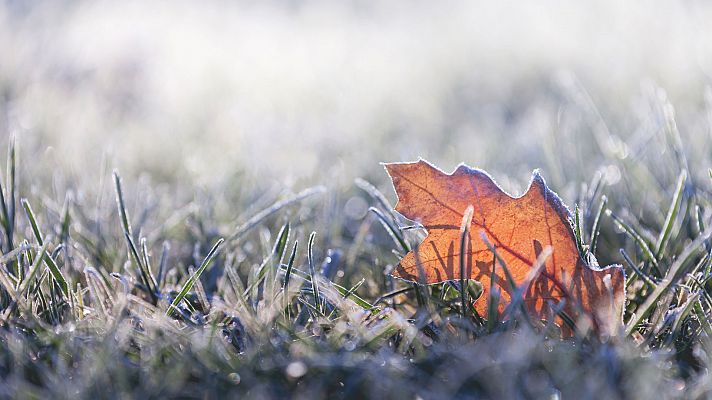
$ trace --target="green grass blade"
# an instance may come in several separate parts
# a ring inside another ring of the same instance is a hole
[[[131,259],[139,271],[140,277],[144,284],[154,304],[156,304],[158,299],[150,276],[145,265],[144,264],[136,246],[131,236],[126,232],[124,232],[125,239],[126,239],[129,250],[129,255]]]
[[[221,237],[216,243],[209,252],[193,275],[190,276],[184,284],[179,292],[167,310],[166,315],[170,316],[177,307],[183,300],[200,276],[213,260],[217,254],[219,246],[225,241]]]
[[[710,233],[706,231],[705,233],[697,237],[693,242],[686,246],[683,252],[675,260],[668,271],[666,276],[646,299],[644,303],[635,311],[634,317],[627,324],[625,330],[626,335],[630,335],[657,305],[658,300],[669,288],[675,281],[674,279],[678,274],[690,256],[694,255],[709,237]]]
[[[15,217],[17,180],[16,179],[16,141],[15,137],[12,137],[9,143],[7,166],[7,172],[8,176],[7,181],[8,198],[7,207],[7,213],[8,221],[7,225],[8,229],[8,243],[10,249],[14,248],[14,233],[16,217]]]
[[[35,215],[27,199],[21,199],[21,203],[25,211],[34,235],[40,246],[44,245],[43,244],[43,239],[38,226]]]
[[[28,274],[23,281],[18,291],[21,296],[29,287],[32,283],[38,272],[45,256],[46,251],[48,246],[48,242],[45,242],[37,253],[37,255],[33,261]]]
[[[158,284],[154,275],[152,271],[147,243],[147,239],[145,237],[140,240],[143,261],[147,275],[147,277],[151,284],[153,289],[152,289],[155,293],[160,294],[160,292],[158,289]]]
[[[293,269],[294,262],[298,247],[298,241],[295,241],[293,248],[287,263],[287,266],[285,274],[284,283],[283,287],[287,290]]]
[[[374,305],[378,304],[383,301],[401,294],[409,292],[414,290],[416,289],[412,286],[409,286],[394,290],[384,294],[379,297],[374,301]]]
[[[607,209],[606,214],[611,217],[618,226],[630,237],[631,237],[638,246],[647,260],[654,266],[660,277],[665,276],[659,265],[657,259],[647,243],[638,232],[626,223],[609,209]]]
[[[164,242],[162,246],[162,250],[161,255],[159,262],[159,268],[156,280],[156,287],[160,294],[160,290],[164,281],[164,276],[166,272],[166,265],[167,261],[168,253],[170,246],[168,242]]]
[[[600,234],[600,227],[601,219],[602,215],[606,208],[608,200],[605,195],[601,197],[601,201],[599,206],[597,210],[593,225],[591,231],[591,235],[590,252],[595,255],[595,252],[597,247],[599,234]]]
[[[622,256],[625,262],[636,274],[638,276],[648,285],[653,289],[657,287],[657,283],[653,279],[638,268],[630,257],[624,249],[620,249],[620,253]],[[626,288],[634,281],[631,277],[626,284]]]
[[[60,237],[60,242],[67,243],[69,239],[69,233],[71,224],[71,220],[70,211],[72,204],[72,197],[69,193],[65,199],[61,214],[62,215],[61,224]]]
[[[682,200],[685,184],[687,177],[687,170],[682,170],[678,178],[676,188],[661,231],[655,246],[655,256],[657,260],[660,260],[664,252],[672,231],[673,225],[680,209],[680,205]]]
[[[582,223],[580,216],[581,212],[577,203],[574,208],[574,229],[575,237],[577,248],[582,257],[584,256],[583,240]]]
[[[115,186],[116,198],[117,206],[121,221],[122,226],[124,233],[130,237],[132,237],[132,233],[131,226],[129,222],[129,218],[126,209],[123,193],[121,183],[121,179],[119,174],[117,170],[114,170],[113,174],[113,178]]]
[[[288,240],[289,232],[289,222],[280,229],[277,240],[276,240],[271,252],[262,262],[259,266],[255,279],[247,286],[247,292],[251,291],[261,283],[269,271],[273,271],[276,275],[277,268],[268,269],[273,264],[273,260],[281,260]],[[278,267],[281,262],[278,261],[274,264]],[[271,274],[268,281],[271,282],[273,277]]]
[[[307,251],[309,270],[311,281],[314,299],[315,306],[318,310],[322,310],[321,303],[319,294],[318,283],[316,278],[316,274],[315,265],[313,257],[313,244],[316,236],[316,232],[311,232],[308,242]]]
[[[46,251],[38,256],[38,258],[42,258],[49,269],[52,276],[59,285],[62,293],[65,297],[69,296],[69,288],[66,280],[61,271],[50,254],[49,255]],[[29,203],[26,199],[22,199],[21,203],[26,213],[34,234],[40,246],[44,246],[44,241],[40,232],[34,212],[33,212]]]
[[[140,255],[133,238],[131,225],[130,225],[128,213],[126,209],[121,182],[120,174],[116,170],[112,173],[115,186],[116,199],[117,207],[121,222],[122,227],[129,251],[129,256],[132,260],[139,271],[141,279],[146,287],[149,294],[154,305],[158,302],[156,282],[144,261]]]
[[[531,282],[535,280],[546,266],[546,262],[553,252],[552,247],[547,245],[539,254],[534,264],[521,284],[518,285],[511,296],[510,303],[505,310],[503,314],[503,319],[506,319],[509,315],[513,314],[514,310],[520,309],[523,312],[527,312],[524,302],[526,293],[530,286]]]
[[[5,253],[11,250],[12,234],[12,229],[9,224],[10,220],[3,188],[0,182],[0,209],[2,213],[0,222],[2,222],[2,226],[6,236],[7,246],[9,246],[5,249]]]
[[[496,280],[496,271],[497,257],[493,253],[493,257],[492,270],[490,276],[490,282],[488,303],[487,312],[487,331],[492,333],[498,321],[498,311],[500,295],[499,296],[499,291],[495,284]]]
[[[322,186],[318,186],[306,189],[289,198],[275,202],[273,205],[259,212],[235,229],[235,231],[227,238],[223,244],[224,245],[240,238],[268,217],[279,211],[283,208],[315,195],[324,193],[326,192],[326,188]]]
[[[67,282],[60,269],[59,269],[51,255],[47,253],[45,253],[44,261],[48,267],[52,276],[58,283],[62,292],[65,296],[69,296],[69,288]]]
[[[277,263],[281,264],[283,259],[286,248],[289,240],[290,228],[290,223],[288,222],[283,225],[278,234],[278,239],[275,243],[272,253]]]
[[[705,226],[702,208],[697,203],[695,206],[694,216],[696,227],[697,234],[701,234],[706,229]],[[708,253],[712,252],[712,244],[709,240],[704,243]]]
[[[466,278],[465,276],[467,247],[469,240],[470,226],[471,226],[474,209],[473,205],[469,205],[463,215],[460,231],[460,254],[459,261],[460,283],[461,311],[463,319],[467,317],[467,310],[468,306],[467,299],[467,289],[465,284]]]
[[[357,295],[352,293],[347,297],[353,301],[361,307],[365,309],[370,311],[376,309],[373,305]],[[311,284],[311,277],[308,273],[301,271],[296,268],[292,268],[292,276],[301,280],[307,282]],[[348,294],[348,289],[336,283],[331,282],[335,289],[342,295]],[[283,265],[279,267],[285,271],[288,266]]]
[[[390,203],[380,190],[379,190],[373,185],[369,182],[358,177],[355,181],[356,186],[363,190],[381,206],[385,210],[391,214],[391,218],[394,224],[396,221],[395,216],[393,211],[393,208]]]
[[[400,230],[393,226],[391,223],[380,210],[374,207],[370,207],[369,211],[373,212],[386,230],[395,243],[399,245],[404,253],[410,252],[410,247],[405,240]]]
[[[348,298],[360,288],[365,282],[366,281],[365,278],[362,278],[361,280],[354,285],[349,289],[348,289],[347,293],[343,294],[344,299],[345,298]]]

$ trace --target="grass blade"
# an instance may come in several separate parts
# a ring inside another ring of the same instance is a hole
[[[164,242],[162,246],[162,251],[161,256],[159,262],[159,268],[157,276],[156,287],[160,294],[160,289],[162,286],[164,280],[164,276],[166,272],[166,268],[165,270],[169,250],[170,246],[168,242]]]
[[[280,229],[277,240],[276,240],[271,252],[260,264],[254,280],[247,286],[247,292],[251,291],[261,283],[269,270],[270,274],[268,281],[270,284],[276,276],[276,272],[278,268],[269,269],[269,267],[273,265],[273,260],[277,259],[276,267],[280,265],[288,239],[289,233],[289,222]],[[270,275],[275,272],[275,276]]]
[[[289,240],[290,228],[290,223],[288,222],[284,225],[283,225],[278,234],[278,239],[275,243],[272,253],[273,256],[276,256],[275,259],[279,265],[282,263],[283,257]]]
[[[364,191],[372,198],[377,201],[380,206],[385,210],[389,211],[392,210],[392,207],[387,199],[382,192],[369,182],[361,178],[357,178],[355,181],[356,186]],[[395,222],[395,218],[393,218],[393,222]]]
[[[0,182],[0,209],[2,212],[2,218],[1,220],[3,229],[4,229],[6,237],[6,246],[5,252],[9,252],[12,248],[11,244],[12,242],[12,229],[10,226],[10,220],[3,188]]]
[[[116,201],[122,227],[129,251],[129,256],[139,271],[140,277],[147,289],[154,305],[158,303],[157,288],[157,284],[152,274],[140,256],[136,245],[133,238],[132,231],[127,210],[126,210],[121,181],[118,171],[114,170],[113,174],[116,196]]]
[[[673,228],[673,225],[678,214],[683,195],[685,184],[687,177],[687,170],[682,170],[677,180],[677,184],[673,198],[667,213],[666,218],[658,238],[655,248],[655,257],[659,261],[663,254]]]
[[[490,276],[490,280],[489,295],[487,313],[487,331],[492,333],[497,323],[498,315],[499,300],[500,296],[499,291],[495,284],[496,280],[496,271],[497,257],[493,253],[493,257],[492,270]]]
[[[113,175],[114,182],[115,186],[116,198],[117,205],[124,233],[131,237],[132,237],[132,233],[131,226],[129,222],[129,218],[126,209],[123,193],[121,185],[121,179],[117,170],[114,170]]]
[[[294,262],[298,247],[298,241],[295,241],[293,248],[288,261],[284,280],[284,284],[283,287],[288,291],[288,287],[293,268]]]
[[[237,228],[225,241],[223,244],[224,245],[238,239],[260,223],[265,219],[283,208],[312,196],[326,192],[326,188],[322,186],[315,186],[317,187],[308,188],[289,198],[276,202],[269,207],[259,212]]]
[[[317,280],[315,276],[316,274],[313,256],[313,243],[315,239],[316,232],[311,232],[308,242],[307,254],[308,258],[309,269],[315,305],[315,309],[316,308],[321,311],[321,302],[319,294],[318,285]]]
[[[469,205],[464,212],[460,230],[460,255],[459,259],[460,277],[460,282],[461,310],[463,319],[467,317],[466,311],[468,307],[466,299],[467,293],[465,282],[465,274],[467,247],[469,240],[470,226],[471,226],[474,209],[473,205]]]
[[[213,260],[217,254],[219,246],[225,241],[221,237],[216,243],[209,252],[197,270],[187,280],[167,310],[166,315],[171,316],[172,313],[182,301],[207,267]]]
[[[641,250],[643,254],[646,258],[655,268],[660,277],[664,276],[664,275],[658,263],[657,259],[645,240],[631,227],[609,209],[607,209],[606,214],[611,217],[614,221],[628,236],[632,238]]]
[[[583,257],[585,254],[583,246],[583,230],[581,218],[580,219],[581,211],[576,203],[574,210],[574,230],[576,243],[579,253]]]
[[[21,203],[25,211],[36,239],[41,247],[43,244],[43,239],[38,227],[34,213],[26,198],[21,199]]]
[[[624,249],[620,249],[620,253],[622,256],[626,264],[647,284],[653,289],[658,285],[653,279],[638,268],[628,254]],[[627,281],[626,287],[631,284],[634,280],[632,278]]]
[[[53,278],[58,283],[63,295],[68,299],[69,293],[69,288],[66,280],[61,271],[50,254],[45,251],[39,254],[37,257],[43,259],[45,263],[48,267]],[[37,240],[39,245],[44,247],[44,241],[40,232],[35,215],[29,203],[26,199],[22,199],[21,203],[25,211],[33,232]]]
[[[70,210],[72,205],[72,198],[71,193],[66,196],[64,204],[61,212],[62,218],[60,234],[59,238],[61,243],[67,243],[69,238],[69,234],[71,222]]]
[[[140,241],[144,267],[147,275],[148,280],[153,286],[153,291],[160,296],[160,292],[158,288],[158,284],[152,272],[147,242],[147,240],[144,236]]]
[[[40,249],[37,254],[30,268],[29,273],[25,278],[22,283],[18,291],[19,294],[21,295],[27,290],[29,286],[33,281],[38,272],[43,261],[43,259],[47,249],[48,243],[45,243]]]
[[[66,280],[62,273],[51,256],[51,255],[45,252],[43,257],[44,261],[48,267],[52,276],[59,285],[62,292],[65,296],[69,296],[69,288]]]
[[[374,207],[370,207],[369,210],[375,214],[379,220],[396,244],[400,245],[402,252],[406,253],[410,251],[410,247],[405,240],[400,231],[400,230],[393,226],[391,223],[380,210]]]
[[[16,191],[17,187],[16,178],[16,141],[14,137],[10,140],[8,152],[7,167],[8,176],[7,181],[8,198],[7,207],[7,233],[9,249],[14,248],[14,233],[15,223]]]
[[[638,307],[633,318],[627,323],[625,330],[626,335],[631,335],[646,316],[656,307],[658,300],[668,289],[674,282],[674,278],[680,271],[687,260],[693,253],[697,252],[704,243],[709,238],[710,232],[708,231],[699,236],[691,243],[687,246],[680,256],[678,256],[668,271],[666,276],[646,299],[644,303]]]
[[[608,200],[605,195],[601,197],[601,201],[596,213],[596,217],[595,217],[591,231],[590,253],[595,255],[595,252],[597,247],[598,239],[600,232],[600,227],[601,217],[606,208]]]

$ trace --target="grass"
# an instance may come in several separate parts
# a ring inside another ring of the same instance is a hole
[[[219,398],[227,394],[259,398],[320,398],[330,396],[342,398],[611,398],[698,397],[709,395],[712,383],[708,375],[712,308],[712,214],[711,179],[703,168],[688,160],[689,150],[667,105],[651,135],[662,138],[666,157],[601,154],[597,162],[618,167],[626,186],[611,191],[595,168],[580,168],[575,173],[590,181],[576,190],[574,230],[582,256],[602,263],[621,262],[627,273],[627,304],[620,336],[603,340],[580,328],[573,339],[560,340],[557,326],[531,322],[516,300],[507,310],[508,320],[499,320],[495,312],[478,315],[471,306],[482,291],[477,282],[462,280],[427,286],[393,280],[386,272],[423,237],[422,229],[394,213],[387,194],[362,178],[342,190],[365,201],[363,218],[354,222],[338,215],[330,190],[320,186],[257,201],[259,195],[242,186],[239,209],[221,213],[215,203],[229,203],[227,194],[209,193],[176,207],[156,189],[113,174],[115,204],[108,208],[78,188],[63,194],[44,184],[31,190],[17,182],[33,182],[18,161],[16,141],[10,140],[5,179],[0,190],[2,262],[0,269],[0,397],[36,398],[147,397]],[[487,300],[494,311],[498,301],[496,289]],[[467,236],[471,214],[466,214],[461,233]],[[252,212],[233,220],[252,204]],[[543,265],[546,251],[534,267]],[[25,212],[16,215],[18,203]]]

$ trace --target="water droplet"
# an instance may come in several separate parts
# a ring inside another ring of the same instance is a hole
[[[306,366],[303,362],[297,361],[289,364],[286,369],[286,372],[289,377],[295,379],[299,378],[306,374],[307,370]]]

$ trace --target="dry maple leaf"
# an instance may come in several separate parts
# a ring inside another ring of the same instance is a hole
[[[485,293],[474,303],[479,315],[485,315],[492,270],[495,266],[495,284],[500,288],[499,314],[504,311],[516,290],[510,286],[501,263],[503,262],[517,286],[526,285],[522,300],[530,314],[541,319],[550,319],[553,314],[551,307],[565,300],[563,311],[575,321],[588,320],[601,334],[614,335],[622,324],[622,313],[625,300],[625,275],[620,265],[601,269],[596,265],[588,265],[579,253],[571,224],[570,213],[559,197],[547,187],[542,177],[535,170],[528,189],[521,197],[515,198],[504,192],[486,172],[461,165],[451,174],[446,174],[422,159],[416,162],[384,164],[399,198],[395,210],[407,218],[421,223],[428,233],[423,242],[403,258],[393,274],[401,279],[431,283],[460,279],[460,228],[467,209],[472,206],[472,219],[466,243],[465,277],[482,283]],[[531,272],[539,257],[539,267],[533,278]],[[496,266],[492,247],[501,259]],[[560,317],[555,317],[561,326]]]

